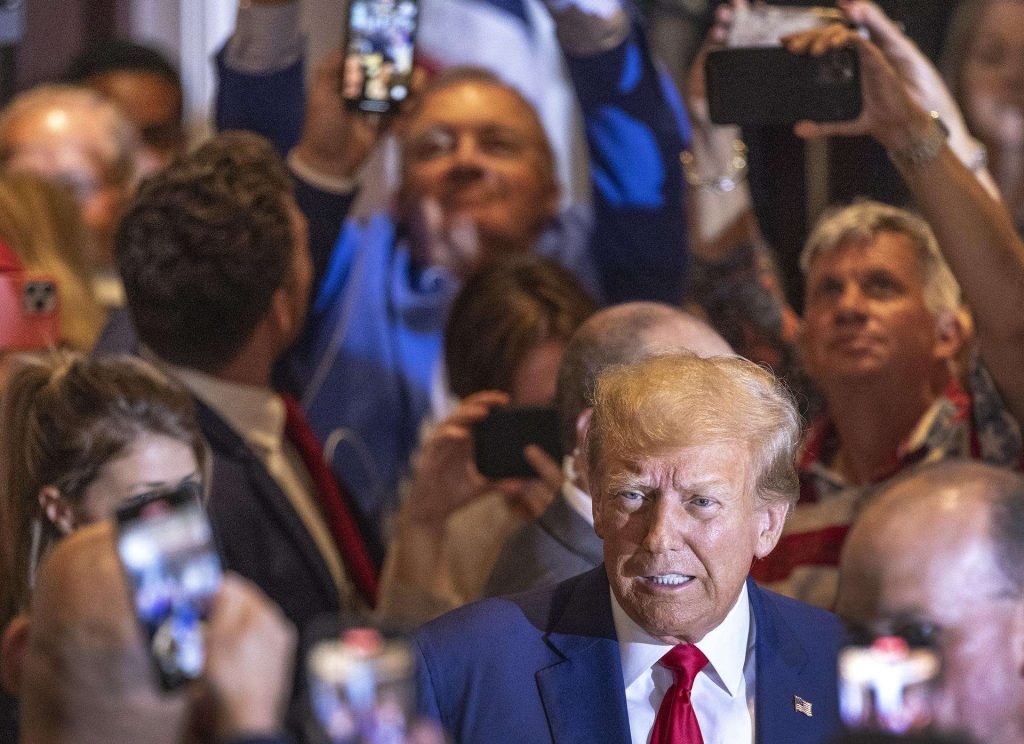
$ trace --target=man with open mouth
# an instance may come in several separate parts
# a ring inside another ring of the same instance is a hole
[[[799,417],[789,395],[768,371],[737,357],[702,358],[687,354],[658,356],[627,366],[611,368],[599,377],[582,464],[588,472],[595,530],[603,541],[604,565],[554,586],[466,606],[421,628],[415,639],[420,665],[420,706],[460,742],[630,742],[634,744],[813,744],[830,741],[838,726],[835,667],[841,627],[832,614],[763,590],[747,578],[752,562],[773,550],[798,490],[794,456],[799,438]]]

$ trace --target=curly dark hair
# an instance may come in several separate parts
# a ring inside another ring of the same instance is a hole
[[[145,181],[121,222],[115,240],[115,249],[131,315],[142,343],[171,363],[215,374],[238,355],[261,319],[267,315],[274,292],[292,278],[294,243],[291,219],[291,183],[284,165],[267,140],[251,133],[231,132],[221,134]]]

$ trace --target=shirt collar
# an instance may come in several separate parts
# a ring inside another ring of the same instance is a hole
[[[695,644],[708,658],[709,664],[704,670],[715,683],[731,696],[735,696],[741,682],[748,653],[753,649],[754,628],[746,585],[745,581],[737,600],[723,621]],[[627,688],[645,674],[649,674],[652,668],[672,646],[653,637],[633,621],[617,602],[614,592],[610,592],[613,618],[618,640],[624,684]]]
[[[930,456],[933,451],[941,451],[950,438],[950,431],[954,429],[957,421],[962,420],[970,415],[970,399],[954,376],[950,381],[942,394],[937,397],[899,445],[890,464],[874,478],[875,482],[887,479],[906,466],[920,461],[934,459]],[[839,447],[838,437],[834,424],[826,413],[813,422],[805,435],[800,460],[800,470],[811,471],[837,489],[850,486],[846,480],[829,466]]]
[[[283,400],[273,389],[226,381],[194,370],[166,363],[162,365],[191,392],[219,416],[251,446],[265,453],[278,450],[281,446],[284,436],[286,412]]]
[[[564,477],[561,492],[562,497],[571,509],[590,525],[594,525],[591,496],[577,487],[574,483],[576,475],[574,465],[575,459],[571,454],[563,457],[562,468]]]

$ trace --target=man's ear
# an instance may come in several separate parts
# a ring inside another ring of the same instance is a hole
[[[295,323],[299,322],[295,316],[291,294],[289,288],[286,283],[276,289],[271,297],[270,315],[277,333],[282,339],[290,339],[294,336],[293,332]]]
[[[30,622],[28,614],[24,613],[16,616],[3,631],[0,641],[0,687],[11,696],[17,697],[20,691],[20,685],[29,636]]]
[[[935,323],[935,356],[937,360],[953,360],[959,354],[967,340],[968,336],[967,323],[964,321],[969,319],[961,318],[960,311],[954,310],[946,310],[939,313]]]
[[[573,470],[575,474],[575,485],[583,491],[589,493],[589,480],[588,469],[589,465],[586,455],[586,437],[593,411],[592,407],[587,407],[577,416],[575,427],[575,447],[573,451]]]
[[[55,486],[48,485],[41,488],[37,498],[43,514],[48,522],[53,525],[64,536],[69,534],[75,529],[75,519],[72,507],[62,496],[60,492]]]
[[[759,515],[757,540],[755,550],[755,558],[760,559],[768,555],[775,547],[780,539],[785,522],[791,508],[789,500],[776,498],[761,502],[756,508]],[[755,499],[760,499],[760,496],[755,495]]]

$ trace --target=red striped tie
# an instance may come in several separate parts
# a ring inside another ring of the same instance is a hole
[[[323,457],[320,445],[309,425],[300,404],[292,396],[282,395],[286,411],[285,435],[297,450],[313,481],[323,517],[341,556],[351,581],[371,608],[375,606],[378,580],[376,571],[350,509],[348,499],[342,485],[330,469]]]
[[[703,744],[703,739],[697,718],[690,699],[693,682],[697,674],[707,665],[708,661],[704,654],[693,644],[681,644],[675,646],[660,659],[659,663],[673,673],[674,681],[665,694],[656,717],[650,740],[651,744]]]

